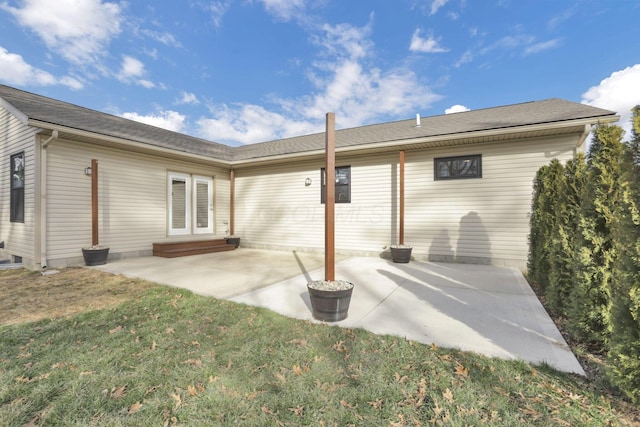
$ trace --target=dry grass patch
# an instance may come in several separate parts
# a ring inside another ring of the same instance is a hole
[[[50,318],[64,318],[84,311],[98,309],[115,307],[126,301],[134,299],[154,285],[152,283],[119,275],[114,275],[93,269],[81,268],[66,268],[55,274],[45,275],[25,269],[0,271],[0,325],[16,324]]]

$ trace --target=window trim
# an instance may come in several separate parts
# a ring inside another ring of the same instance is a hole
[[[336,166],[335,169],[337,174],[338,169],[346,169],[348,177],[348,184],[335,184],[336,190],[335,194],[338,195],[338,186],[347,188],[346,192],[347,194],[347,200],[338,200],[337,196],[334,203],[338,204],[347,203],[351,203],[351,165],[346,165],[342,166]],[[326,176],[325,169],[324,167],[320,169],[321,178],[321,204],[325,204],[325,196]]]
[[[10,156],[10,173],[9,177],[10,181],[10,222],[24,223],[25,209],[25,189],[26,181],[25,176],[26,166],[25,151],[20,152]],[[22,167],[21,174],[21,186],[16,186],[14,178],[14,167],[18,158],[21,158]]]
[[[482,154],[472,154],[474,155],[450,156],[446,157],[434,158],[434,181],[440,181],[466,179],[475,179],[483,177],[482,170]],[[443,176],[439,176],[439,170],[438,166],[440,162],[445,162],[459,160],[472,160],[474,159],[478,161],[477,173],[473,174],[465,175]]]

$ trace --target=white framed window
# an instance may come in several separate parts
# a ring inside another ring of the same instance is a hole
[[[168,235],[181,235],[213,233],[213,178],[201,176],[194,176],[187,174],[170,172],[168,176]]]

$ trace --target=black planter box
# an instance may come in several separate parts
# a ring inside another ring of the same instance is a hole
[[[412,247],[391,247],[391,253],[393,262],[400,263],[406,263],[410,262],[412,250]]]
[[[82,249],[83,256],[86,266],[91,266],[102,265],[106,264],[109,251],[109,248],[101,248],[99,249]]]
[[[236,248],[238,248],[240,243],[240,238],[238,237],[230,237],[226,239],[227,244],[234,244]]]
[[[353,287],[345,290],[323,290],[317,289],[307,286],[310,298],[312,309],[312,315],[317,320],[329,322],[341,321],[347,318]]]

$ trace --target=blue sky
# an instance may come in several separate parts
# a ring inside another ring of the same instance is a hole
[[[180,1],[22,0],[0,0],[0,83],[87,107],[227,144],[240,145],[323,131],[326,112],[335,112],[337,128],[441,114],[556,97],[618,111],[622,126],[628,129],[629,108],[640,103],[640,0],[184,0]]]

